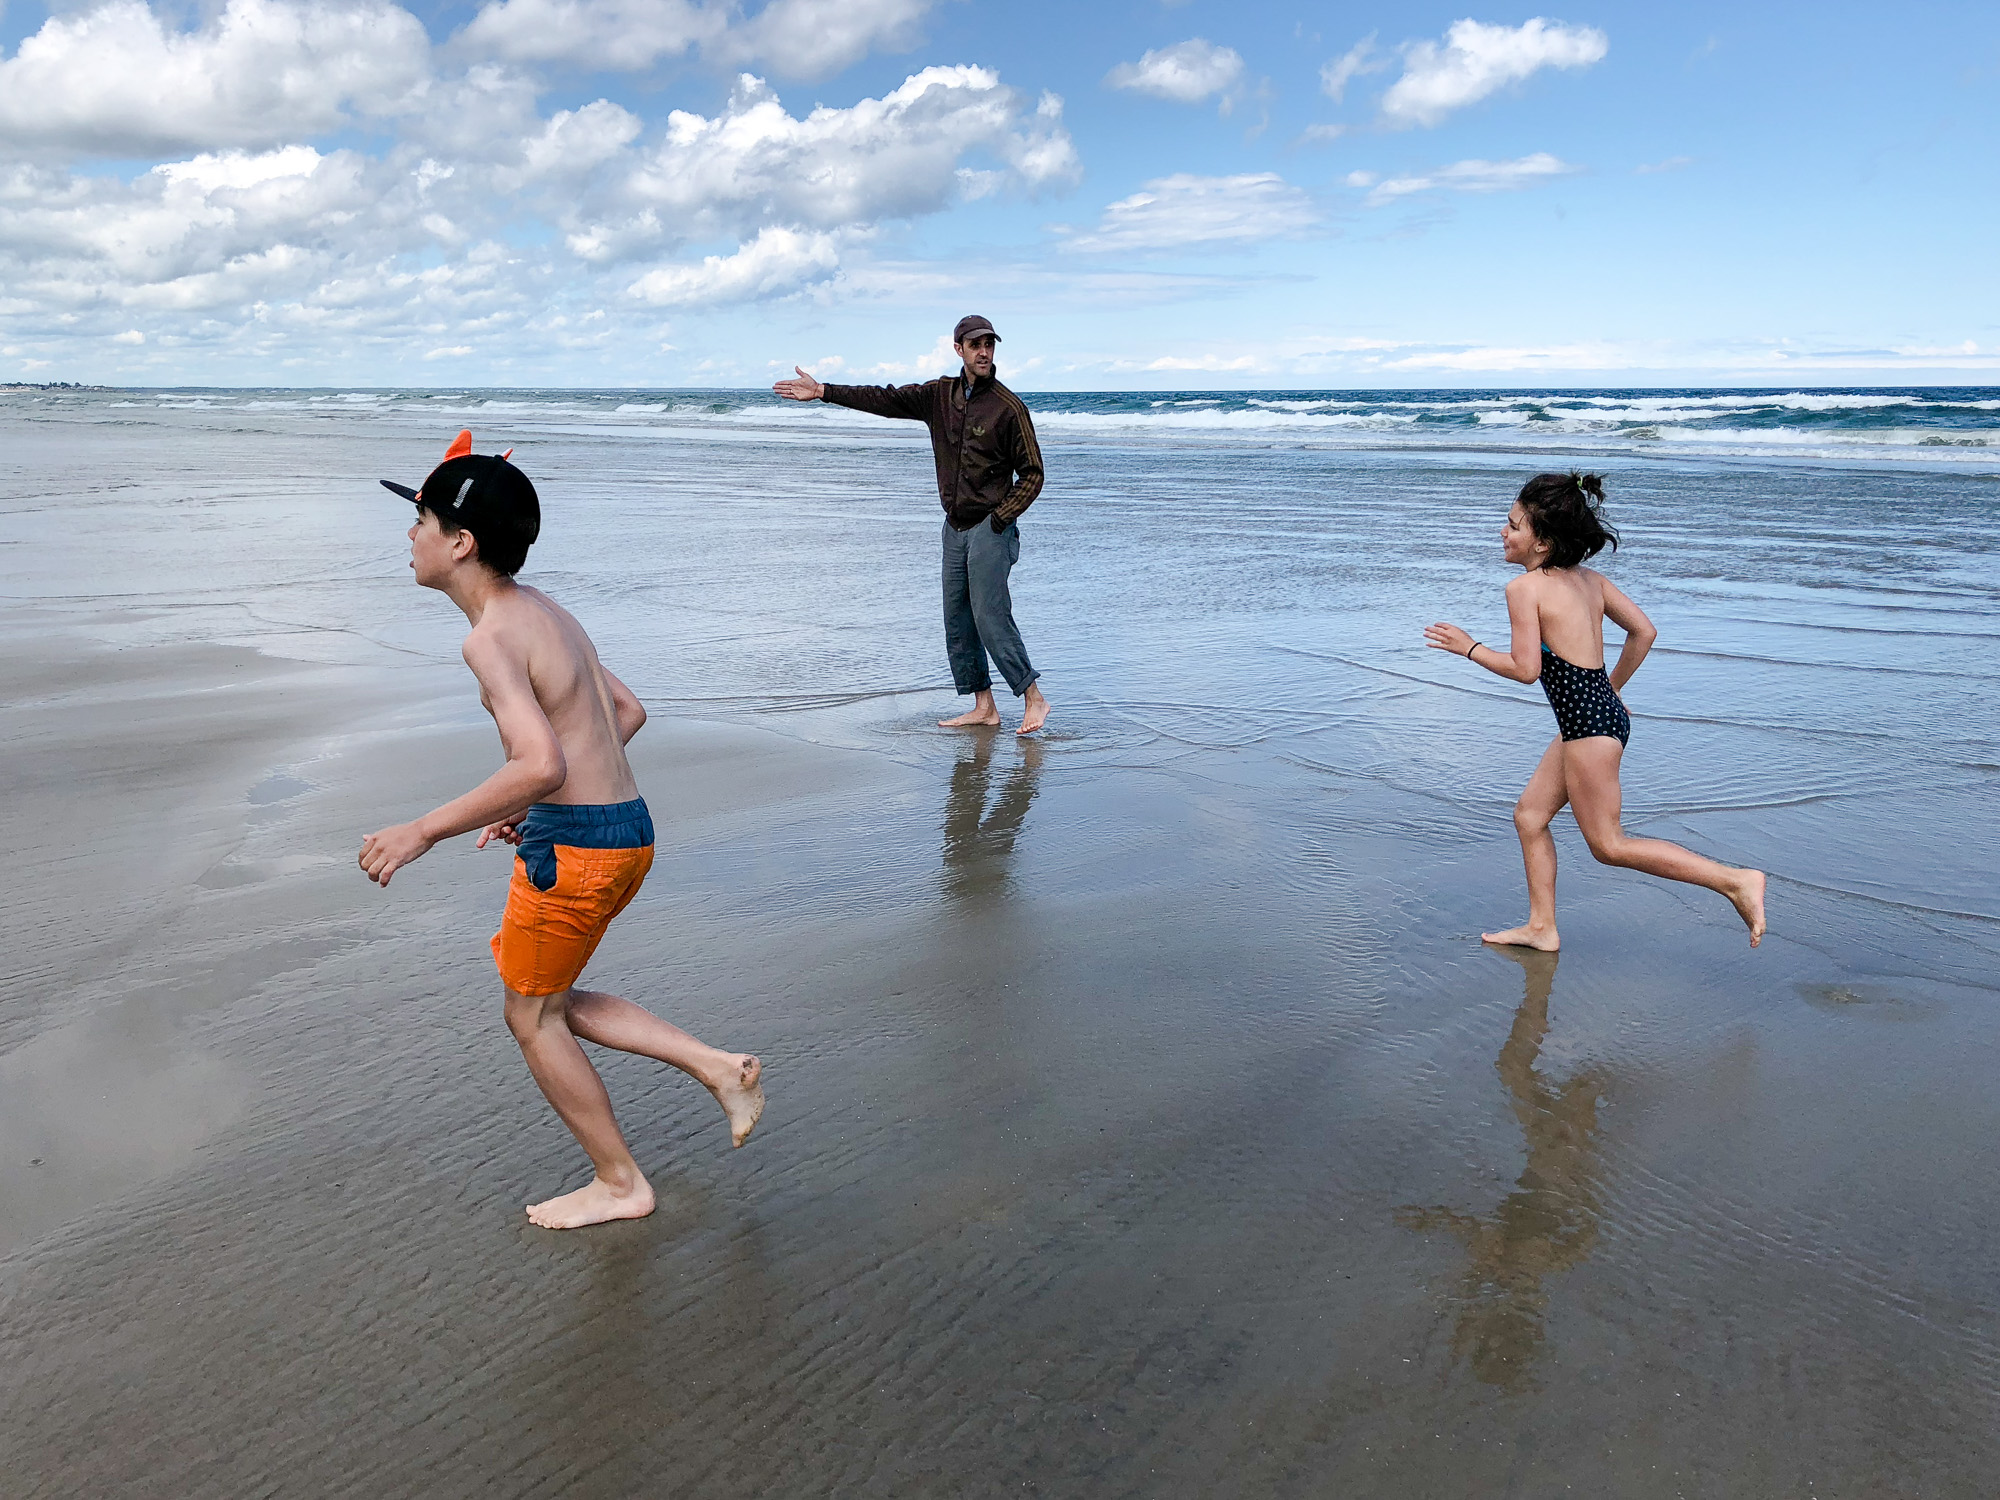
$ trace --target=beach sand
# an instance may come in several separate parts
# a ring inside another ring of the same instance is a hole
[[[1992,795],[1990,505],[1973,482],[1648,469],[1613,487],[1637,544],[1615,564],[1664,629],[1635,692],[1627,822],[1772,871],[1772,934],[1755,953],[1719,897],[1595,866],[1561,822],[1563,956],[1552,962],[1481,949],[1477,932],[1523,915],[1509,803],[1549,732],[1546,707],[1420,648],[1422,623],[1497,615],[1492,468],[1291,455],[1057,451],[1065,487],[1037,505],[1016,593],[1057,709],[1046,743],[941,731],[933,518],[910,445],[809,453],[829,483],[880,498],[800,515],[752,443],[545,431],[532,452],[553,518],[539,579],[576,608],[654,713],[633,754],[661,839],[655,871],[588,973],[715,1043],[762,1055],[771,1108],[741,1152],[702,1089],[651,1062],[600,1053],[613,1102],[661,1201],[651,1219],[558,1236],[521,1213],[588,1172],[507,1036],[487,943],[503,901],[508,855],[449,843],[377,891],[353,865],[361,835],[458,793],[499,762],[446,605],[408,585],[399,509],[371,476],[420,472],[440,424],[120,411],[11,427],[0,621],[0,753],[11,823],[6,1004],[0,1011],[0,1485],[11,1495],[722,1496],[1978,1496],[1990,1489],[2000,1348]],[[171,481],[107,487],[166,453]],[[1757,505],[1751,545],[1714,540]]]
[[[1200,785],[1142,769],[1059,774],[1060,756],[1003,737],[938,737],[924,766],[738,726],[656,721],[634,759],[661,826],[659,865],[591,972],[706,1037],[765,1057],[772,1109],[741,1153],[701,1090],[657,1065],[606,1055],[602,1068],[662,1207],[650,1221],[560,1237],[526,1226],[519,1205],[582,1179],[583,1158],[537,1097],[504,1027],[487,953],[506,861],[460,840],[375,891],[350,863],[359,832],[446,796],[495,759],[450,667],[414,668],[390,696],[346,669],[186,648],[94,649],[27,631],[11,640],[4,747],[33,813],[14,860],[32,981],[14,992],[0,1121],[7,1206],[0,1464],[18,1494],[1548,1494],[1975,1494],[1992,1457],[1993,1303],[1989,996],[1934,982],[1857,979],[1783,933],[1754,959],[1720,903],[1569,860],[1561,962],[1484,952],[1471,940],[1512,853],[1503,827],[1477,848],[1427,826],[1421,799],[1366,785],[1306,808],[1249,772]]]

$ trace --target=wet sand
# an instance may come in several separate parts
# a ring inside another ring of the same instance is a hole
[[[448,845],[377,893],[350,866],[359,831],[443,796],[493,762],[490,734],[441,663],[361,684],[349,670],[168,646],[118,652],[48,638],[17,631],[3,727],[11,781],[38,809],[16,858],[31,970],[10,1004],[0,1132],[8,1257],[0,1263],[0,1467],[19,1494],[1550,1494],[1979,1494],[1990,1466],[1996,1349],[1991,994],[1933,981],[1863,978],[1779,932],[1752,961],[1726,909],[1570,859],[1560,962],[1479,950],[1511,841],[1469,848],[1412,795],[1365,782],[1308,803],[1248,767],[1201,782],[1142,768],[1064,770],[1060,748],[937,734],[919,764],[739,726],[656,720],[635,759],[662,830],[657,872],[597,959],[594,978],[767,1063],[772,1110],[741,1153],[703,1092],[656,1065],[607,1055],[602,1066],[662,1206],[652,1220],[564,1236],[527,1227],[519,1205],[581,1179],[582,1158],[537,1097],[503,1025],[486,952],[505,860]]]
[[[705,1092],[650,1062],[604,1055],[611,1094],[662,1204],[651,1220],[565,1236],[532,1229],[520,1208],[585,1176],[506,1035],[489,955],[507,856],[448,844],[377,892],[352,864],[361,834],[455,794],[497,763],[447,605],[408,584],[402,510],[372,484],[435,459],[440,417],[92,407],[0,417],[0,781],[11,817],[0,1079],[0,1491],[12,1495],[721,1496],[1977,1496],[1990,1489],[2000,1332],[1996,959],[1993,481],[1975,477],[1662,463],[1613,476],[1630,548],[1609,566],[1662,624],[1662,647],[1633,688],[1627,824],[1772,869],[1772,934],[1755,953],[1718,897],[1596,867],[1561,822],[1563,956],[1555,963],[1482,951],[1476,933],[1523,915],[1509,805],[1550,731],[1543,704],[1420,648],[1430,618],[1491,627],[1506,574],[1491,558],[1500,459],[1044,443],[1059,481],[1031,514],[1016,596],[1057,709],[1044,743],[942,732],[933,519],[921,449],[893,433],[716,437],[556,423],[477,438],[525,445],[551,518],[533,576],[573,605],[654,714],[633,755],[662,840],[652,879],[603,947],[590,977],[767,1064],[771,1111],[741,1152]]]

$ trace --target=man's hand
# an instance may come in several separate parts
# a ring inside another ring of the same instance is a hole
[[[435,841],[420,831],[418,824],[413,822],[390,827],[365,836],[359,857],[359,865],[372,881],[385,888],[396,870],[418,859],[434,846]]]
[[[480,834],[474,848],[483,849],[489,841],[497,840],[510,845],[519,846],[523,840],[516,824],[512,821],[504,821],[488,825]]]
[[[773,386],[774,392],[786,399],[803,402],[818,400],[823,397],[825,387],[801,368],[794,366],[798,378],[776,381]]]

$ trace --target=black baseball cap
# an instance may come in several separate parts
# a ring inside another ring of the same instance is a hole
[[[953,342],[960,345],[970,336],[977,333],[988,333],[998,342],[1000,337],[989,320],[981,315],[967,315],[959,320],[954,329]]]
[[[385,479],[378,481],[388,490],[427,509],[452,526],[472,533],[485,550],[506,551],[505,542],[512,541],[524,552],[538,537],[540,520],[538,496],[529,478],[507,460],[513,450],[498,456],[472,454],[470,431],[462,431],[447,451],[446,457],[416,489]]]

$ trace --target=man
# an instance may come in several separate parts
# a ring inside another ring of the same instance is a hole
[[[943,530],[944,619],[948,654],[957,692],[975,697],[972,711],[940,722],[941,727],[997,726],[1001,723],[986,662],[989,654],[1024,707],[1019,735],[1033,734],[1045,724],[1049,710],[1012,615],[1008,578],[1020,550],[1018,520],[1043,488],[1043,467],[1030,415],[1021,400],[994,377],[997,332],[986,318],[970,314],[955,325],[954,346],[963,363],[962,372],[925,383],[893,387],[825,385],[795,366],[797,379],[776,381],[774,392],[793,401],[821,400],[885,417],[923,421],[930,431],[945,522]]]
[[[575,1038],[664,1061],[701,1081],[723,1106],[736,1147],[745,1142],[765,1106],[757,1057],[718,1051],[621,997],[573,987],[612,919],[632,900],[653,860],[654,829],[624,751],[647,717],[633,693],[599,663],[594,646],[577,621],[547,596],[514,580],[539,530],[539,501],[528,478],[503,457],[472,455],[470,433],[463,431],[419,489],[381,482],[417,505],[410,561],[418,584],[446,593],[471,622],[461,651],[499,732],[507,763],[479,786],[416,820],[367,835],[359,865],[380,886],[443,839],[482,828],[477,848],[497,839],[518,847],[504,917],[490,945],[505,986],[505,1017],[540,1088],[591,1159],[596,1172],[588,1186],[527,1208],[536,1225],[559,1230],[650,1214],[656,1202],[617,1125],[607,1092]]]

